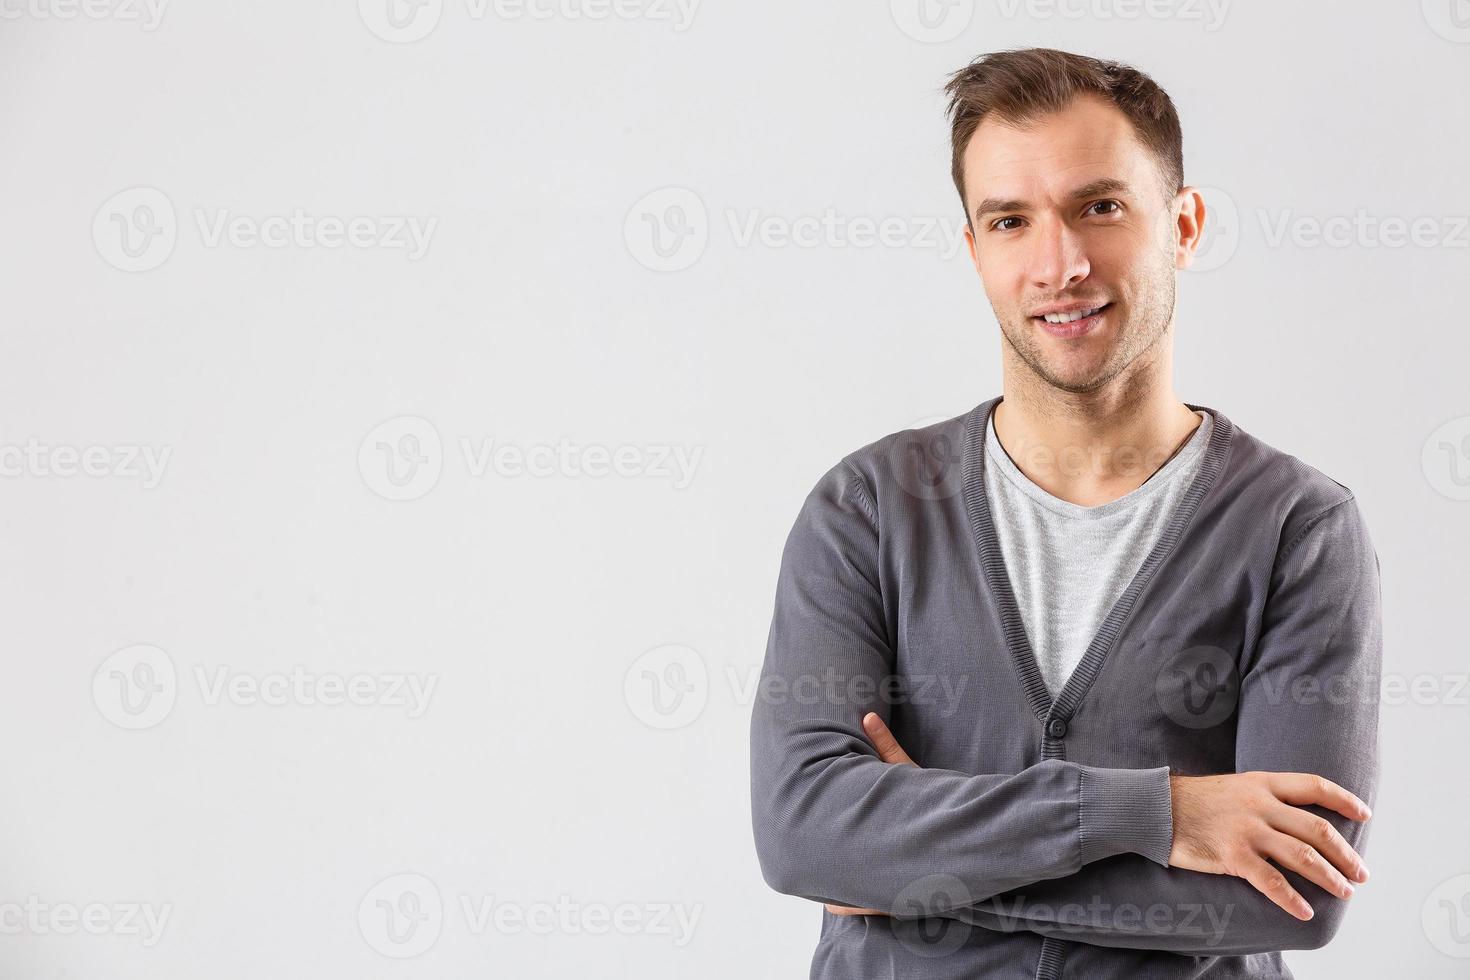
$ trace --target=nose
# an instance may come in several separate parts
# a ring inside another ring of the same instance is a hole
[[[1033,251],[1030,257],[1033,283],[1037,287],[1051,291],[1061,291],[1084,280],[1091,271],[1082,239],[1065,221],[1054,219],[1041,221],[1032,238]]]

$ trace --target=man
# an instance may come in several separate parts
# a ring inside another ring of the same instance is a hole
[[[823,476],[806,500],[786,544],[751,739],[753,822],[762,875],[775,890],[826,904],[812,978],[1164,978],[1291,977],[1279,951],[1322,947],[1339,928],[1352,893],[1369,875],[1360,855],[1377,781],[1377,698],[1381,656],[1379,562],[1350,490],[1248,434],[1215,409],[1180,402],[1171,385],[1176,279],[1198,250],[1207,212],[1198,191],[1183,184],[1180,125],[1168,95],[1136,69],[1058,51],[1034,49],[985,55],[950,78],[953,176],[967,215],[966,243],[1002,332],[1003,395],[949,421],[891,435],[849,454]]]

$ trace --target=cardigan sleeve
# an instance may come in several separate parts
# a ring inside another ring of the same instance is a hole
[[[1329,778],[1373,806],[1378,780],[1378,724],[1381,675],[1380,565],[1355,501],[1350,496],[1315,516],[1286,545],[1276,565],[1257,643],[1243,655],[1236,720],[1236,771],[1309,772]],[[1313,918],[1301,922],[1240,878],[1164,867],[1126,856],[1092,864],[1069,877],[1026,885],[955,916],[975,925],[1008,932],[1019,929],[1099,945],[1215,955],[1321,948],[1337,933],[1350,903],[1289,870],[1280,870],[1314,910]],[[1328,820],[1360,855],[1364,854],[1369,824],[1314,805],[1303,808]]]
[[[875,696],[884,684],[900,679],[879,593],[878,520],[859,474],[844,461],[827,472],[805,500],[783,552],[768,643],[750,727],[751,802],[756,849],[764,879],[779,892],[823,902],[875,908],[915,918],[963,907],[1020,885],[1070,875],[1091,862],[1130,852],[1165,865],[1172,841],[1167,768],[1107,769],[1051,759],[1014,774],[972,774],[887,764],[880,759],[860,726],[870,709],[889,719],[888,700]],[[847,682],[840,698],[819,696],[821,678],[834,674]]]

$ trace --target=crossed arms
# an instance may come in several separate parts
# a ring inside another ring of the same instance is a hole
[[[1227,955],[1321,947],[1336,933],[1349,900],[1317,884],[1366,879],[1352,863],[1365,845],[1367,811],[1344,786],[1371,803],[1377,780],[1377,690],[1381,652],[1377,558],[1350,496],[1314,516],[1279,559],[1257,642],[1241,667],[1235,769],[1260,782],[1282,785],[1281,773],[1316,776],[1322,807],[1297,790],[1276,793],[1278,803],[1310,821],[1278,834],[1318,835],[1295,856],[1311,878],[1271,852],[1258,848],[1248,881],[1242,841],[1224,841],[1216,874],[1170,865],[1175,847],[1171,782],[1167,769],[1108,769],[1049,759],[1017,773],[975,774],[890,763],[871,744],[855,706],[762,698],[756,702],[751,729],[752,803],[758,855],[766,882],[778,891],[833,905],[883,911],[898,918],[949,917],[999,931],[1027,930],[1107,946]],[[790,679],[835,667],[846,676],[890,677],[896,670],[877,585],[877,529],[850,469],[839,465],[810,494],[786,545],[764,674]],[[1167,927],[1115,914],[1128,904],[1214,909],[1213,923]],[[1322,689],[1346,689],[1360,695],[1346,700],[1280,696],[1305,677]],[[1305,920],[1289,912],[1298,897],[1315,913]],[[1251,815],[1267,812],[1258,795]]]

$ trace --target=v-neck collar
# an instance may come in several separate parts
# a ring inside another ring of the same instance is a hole
[[[994,409],[1003,398],[996,397],[973,408],[967,421],[967,438],[963,458],[963,493],[984,574],[995,599],[1008,650],[1032,710],[1042,722],[1044,758],[1063,758],[1062,741],[1068,722],[1102,668],[1105,659],[1140,596],[1149,585],[1157,568],[1167,559],[1221,471],[1231,443],[1233,426],[1227,417],[1212,408],[1186,403],[1188,409],[1210,413],[1214,424],[1198,472],[1170,516],[1155,545],[1109,613],[1054,701],[1046,686],[1027,636],[997,536],[984,484],[986,430]]]

